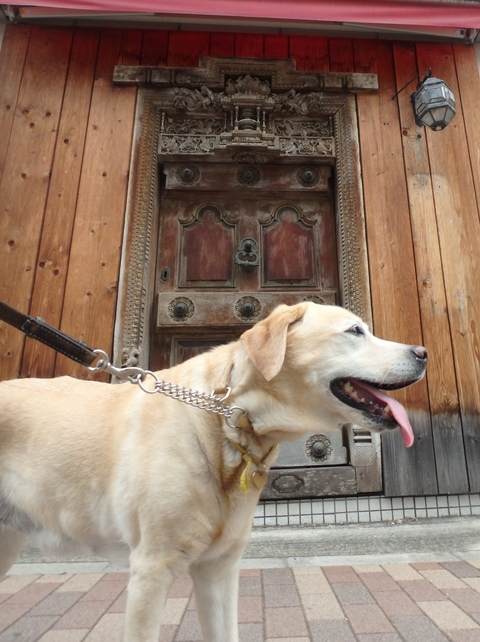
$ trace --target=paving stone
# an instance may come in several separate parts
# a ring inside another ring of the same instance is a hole
[[[480,577],[480,569],[477,568],[465,561],[452,561],[450,562],[442,562],[441,566],[459,578],[474,577]]]
[[[399,585],[415,602],[422,601],[447,600],[445,595],[426,580],[407,580],[398,582]]]
[[[349,624],[346,620],[330,620],[323,622],[314,622],[310,625],[312,642],[355,642],[355,637]]]
[[[0,642],[36,642],[41,635],[49,629],[55,622],[57,618],[54,616],[38,616],[36,617],[26,616],[17,621],[0,635]]]
[[[396,633],[365,633],[365,635],[357,635],[357,641],[360,642],[403,642],[401,637]]]
[[[34,616],[45,615],[62,615],[68,611],[84,594],[80,592],[68,592],[59,593],[56,591],[49,595],[38,604],[30,611],[30,615]]]
[[[332,592],[332,588],[322,571],[316,574],[307,574],[297,573],[298,569],[294,569],[295,581],[300,594],[323,594]]]
[[[239,639],[243,642],[263,642],[264,640],[263,623],[239,623]],[[287,642],[284,638],[281,642]]]
[[[437,588],[441,589],[452,588],[465,588],[465,583],[447,570],[443,569],[439,570],[422,570],[421,573],[427,580]]]
[[[411,567],[418,571],[423,570],[429,570],[440,569],[442,568],[439,563],[435,562],[411,562]]]
[[[88,629],[76,629],[72,630],[48,631],[37,642],[83,642],[88,634],[89,633]]]
[[[323,569],[321,567],[313,565],[306,566],[297,566],[293,568],[294,576],[301,575],[318,575],[316,574],[324,575]]]
[[[168,598],[165,603],[165,607],[162,618],[162,623],[168,625],[179,625],[187,606],[188,598]]]
[[[112,604],[108,610],[108,612],[113,613],[125,613],[126,609],[126,605],[128,596],[128,593],[125,589],[116,600]]]
[[[333,566],[329,567],[324,567],[323,570],[326,577],[329,582],[332,583],[343,582],[341,583],[350,582],[360,582],[360,578],[358,576],[351,567],[345,566]]]
[[[353,565],[352,568],[357,574],[366,573],[370,573],[374,572],[374,573],[383,571],[382,566],[375,564],[365,564],[363,565]]]
[[[385,615],[377,605],[363,604],[365,605],[346,605],[343,607],[347,618],[355,634],[372,633],[377,633],[394,632],[393,627]]]
[[[466,577],[462,579],[464,583],[476,591],[480,593],[480,578],[468,578]]]
[[[19,603],[21,604],[10,604],[6,603],[1,606],[0,611],[0,632],[4,631],[31,609],[32,605],[27,603],[27,604]]]
[[[480,642],[480,629],[478,630],[465,630],[449,631],[449,638],[454,642]]]
[[[388,617],[396,617],[410,615],[421,615],[422,612],[412,599],[407,594],[402,591],[387,591],[383,592],[374,593],[377,603]]]
[[[311,638],[309,637],[297,637],[293,638],[269,638],[264,642],[310,642]],[[243,638],[241,638],[242,642],[243,642]]]
[[[73,573],[65,573],[61,574],[47,574],[39,576],[35,581],[37,583],[53,583],[61,585],[70,580],[74,575]]]
[[[403,638],[409,642],[448,642],[448,638],[424,615],[420,616],[405,616],[396,618],[392,618],[392,623]]]
[[[161,627],[161,629],[160,638],[161,642],[173,642],[178,629],[178,627],[174,625],[166,625]]]
[[[366,588],[363,584],[357,583],[335,583],[332,587],[335,594],[338,600],[341,605],[348,604],[374,604],[375,600],[371,593]]]
[[[291,584],[265,585],[264,589],[265,606],[269,607],[296,606],[300,606],[300,600],[296,586],[294,582]]]
[[[473,589],[469,588],[463,589],[448,589],[444,590],[445,595],[454,603],[468,613],[480,613],[480,594]]]
[[[56,590],[60,592],[65,591],[80,591],[87,592],[106,575],[102,573],[86,573],[84,574],[80,574],[74,575]]]
[[[240,577],[239,586],[239,595],[243,596],[254,595],[258,596],[262,594],[262,584],[260,576],[251,576],[247,577]]]
[[[181,642],[202,640],[202,637],[199,620],[196,612],[187,610],[183,618],[175,638],[176,642]]]
[[[124,619],[122,615],[118,614],[104,614],[84,640],[84,642],[104,642],[108,639],[108,642],[122,642],[124,634]]]
[[[480,642],[480,561],[474,565],[464,561],[344,566],[314,566],[312,558],[306,566],[241,570],[239,586],[239,625],[241,642],[442,642]],[[0,642],[120,642],[123,636],[128,577],[127,573],[106,573],[70,574],[60,576],[50,575],[10,576],[0,584]],[[160,639],[164,642],[194,642],[202,640],[191,578],[181,578],[173,583],[167,599]]]
[[[396,582],[392,578],[388,573],[383,571],[379,573],[362,574],[361,577],[362,582],[364,583],[371,592],[382,591],[397,591],[401,589]]]
[[[11,597],[8,601],[8,605],[22,603],[27,603],[33,605],[37,604],[60,586],[58,584],[50,583],[38,583],[34,582],[29,584],[18,592],[11,596]]]
[[[261,577],[262,570],[258,569],[241,569],[240,572],[240,577]]]
[[[422,575],[409,564],[384,564],[383,568],[395,581],[404,580],[420,580],[424,579]]]
[[[265,608],[265,623],[266,637],[297,637],[308,636],[308,631],[304,615],[300,607],[290,607],[286,608]]]
[[[238,604],[238,614],[239,622],[250,622],[254,623],[263,622],[263,600],[261,596],[240,596]]]
[[[104,579],[102,579],[94,585],[91,589],[87,591],[81,599],[84,601],[97,601],[114,600],[126,589],[126,582],[123,580],[111,581]]]
[[[345,615],[336,597],[333,593],[325,594],[301,595],[301,600],[305,613],[306,617],[309,622],[313,621],[322,620],[338,619],[342,620],[345,619]]]
[[[5,593],[11,595],[17,593],[33,582],[42,576],[36,575],[15,575],[13,576],[9,576],[0,582],[0,593],[3,594]]]
[[[434,623],[438,628],[444,631],[448,631],[454,629],[478,629],[479,625],[473,620],[457,606],[451,602],[441,602],[435,601],[433,602],[418,602],[418,605],[424,612]]]
[[[266,569],[262,571],[263,582],[265,586],[267,585],[288,584],[293,582],[293,571],[289,568],[275,568],[271,569]]]
[[[107,610],[111,604],[111,600],[107,601],[79,601],[64,615],[60,618],[53,628],[55,629],[92,628]]]

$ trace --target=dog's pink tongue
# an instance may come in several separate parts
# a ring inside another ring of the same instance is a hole
[[[409,420],[405,409],[402,404],[385,393],[362,382],[355,382],[355,387],[362,388],[372,396],[380,401],[384,404],[389,406],[393,417],[399,426],[401,431],[401,435],[405,446],[410,448],[414,442],[414,436],[412,427]]]

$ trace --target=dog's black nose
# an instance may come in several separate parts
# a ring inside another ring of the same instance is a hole
[[[428,357],[428,353],[425,347],[421,346],[415,346],[411,349],[417,359],[424,361],[427,361]]]

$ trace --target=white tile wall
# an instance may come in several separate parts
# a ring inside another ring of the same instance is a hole
[[[302,500],[263,501],[257,506],[254,519],[254,526],[268,526],[311,525],[398,521],[420,518],[473,515],[480,515],[480,493],[469,495],[388,498],[376,496],[367,496]]]

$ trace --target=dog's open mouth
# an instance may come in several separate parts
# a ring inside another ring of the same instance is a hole
[[[375,384],[353,379],[342,378],[333,381],[330,387],[333,394],[341,401],[368,416],[369,421],[385,428],[399,426],[405,447],[410,447],[414,441],[413,430],[403,405],[379,389]],[[394,385],[382,385],[382,389],[397,390],[411,385],[415,381],[409,381]]]

